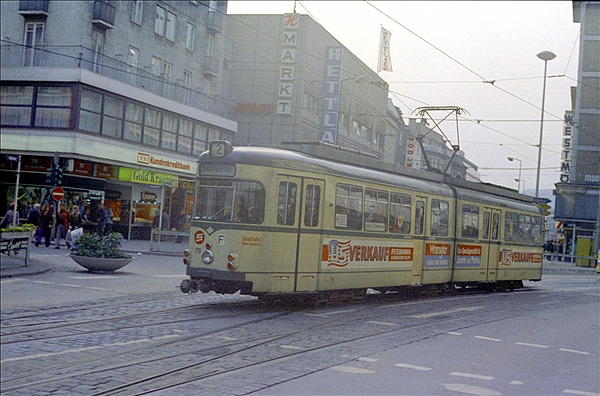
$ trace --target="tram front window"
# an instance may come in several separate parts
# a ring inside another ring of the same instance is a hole
[[[264,188],[259,183],[253,182],[236,182],[217,180],[205,180],[198,186],[195,216],[203,219],[222,222],[245,223],[262,223],[264,218]]]

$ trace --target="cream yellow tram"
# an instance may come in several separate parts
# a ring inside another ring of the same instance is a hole
[[[410,286],[430,286],[444,288],[480,284],[520,287],[523,280],[540,281],[542,270],[543,212],[530,198],[508,189],[481,183],[472,183],[431,172],[420,172],[405,168],[377,170],[382,164],[362,156],[321,145],[299,145],[292,150],[251,147],[233,147],[227,141],[212,141],[209,150],[199,157],[194,217],[191,222],[189,247],[184,254],[187,276],[180,286],[183,293],[207,292],[248,294],[263,297],[286,294],[303,294],[325,298],[341,295],[363,295],[368,288],[381,291],[391,291]]]

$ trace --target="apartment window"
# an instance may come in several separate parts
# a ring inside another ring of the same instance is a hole
[[[160,74],[162,66],[162,61],[161,59],[154,56],[152,56],[151,63],[152,71],[154,75],[159,76],[160,76]]]
[[[170,12],[167,13],[166,30],[166,39],[170,40],[171,41],[175,41],[176,18],[176,15]]]
[[[195,26],[189,23],[187,24],[186,39],[186,49],[192,51],[194,50],[195,40],[195,30],[196,30]]]
[[[143,143],[154,146],[159,146],[160,138],[161,116],[161,112],[154,109],[146,108],[145,111],[144,126],[143,139]]]
[[[120,138],[122,134],[122,122],[124,105],[124,101],[110,96],[105,96],[104,101],[104,112],[102,126],[102,135]]]
[[[207,44],[205,54],[207,56],[213,56],[214,52],[214,43],[215,39],[214,35],[209,35],[211,34],[207,35]]]
[[[136,142],[141,142],[142,130],[143,111],[143,107],[132,103],[127,103],[126,107],[125,116],[124,139]]]
[[[135,85],[136,81],[136,77],[138,61],[139,57],[139,49],[131,46],[129,47],[128,68],[128,69],[130,85]]]
[[[38,86],[35,120],[35,126],[42,127],[69,128],[72,102],[72,87],[46,87]]]
[[[131,3],[131,21],[139,25],[143,24],[142,23],[143,5],[143,0],[132,0]]]
[[[154,32],[159,35],[164,36],[165,23],[166,11],[165,9],[159,6],[157,6],[156,11],[156,16]]]
[[[165,80],[169,80],[170,81],[172,77],[172,71],[173,67],[172,63],[166,62],[164,62],[163,65],[163,69],[162,76]]]
[[[44,28],[44,22],[27,22],[25,26],[24,42],[23,65],[26,66],[37,66],[41,65],[40,52],[36,49],[43,44]]]
[[[207,149],[208,127],[200,124],[195,124],[194,136],[193,149],[193,155],[199,155]]]
[[[93,61],[93,71],[99,74],[101,70],[103,52],[104,52],[105,35],[103,32],[93,29],[92,32],[92,39]]]
[[[165,113],[163,116],[162,128],[161,145],[162,148],[174,150],[176,149],[177,138],[178,122],[178,117],[170,114]]]
[[[183,83],[184,87],[189,88],[191,88],[192,76],[192,72],[187,70],[184,70],[183,73]]]
[[[192,150],[192,145],[194,124],[188,120],[182,119],[180,123],[179,135],[177,145],[177,151],[189,154]]]
[[[4,85],[1,87],[0,102],[1,106],[0,117],[0,124],[4,126],[30,126],[31,122],[32,105],[33,97],[33,86],[10,86]]]
[[[102,95],[98,93],[86,90],[83,90],[81,94],[81,107],[79,121],[79,129],[85,131],[95,133],[100,133],[101,118],[102,110]]]

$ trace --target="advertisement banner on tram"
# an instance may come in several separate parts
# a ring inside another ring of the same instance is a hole
[[[348,239],[330,239],[322,247],[322,257],[321,264],[322,268],[347,268],[356,269],[387,268],[391,266],[403,268],[408,268],[412,267],[414,256],[414,244],[410,242],[406,243],[401,243],[395,242],[391,244],[384,241],[376,241]]]

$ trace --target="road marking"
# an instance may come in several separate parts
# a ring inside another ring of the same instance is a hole
[[[585,355],[589,355],[589,352],[574,350],[570,349],[560,348],[559,351],[567,352],[572,353],[580,354]]]
[[[481,336],[475,336],[474,338],[490,341],[499,342],[503,341],[500,339],[487,337]]]
[[[54,282],[42,281],[32,281],[33,283],[46,284],[55,284]]]
[[[366,323],[372,324],[385,325],[389,326],[393,326],[395,325],[394,323],[384,322],[373,321],[369,321]]]
[[[0,283],[1,284],[15,283],[23,281],[22,279],[16,279],[12,278],[12,279],[1,280]]]
[[[358,374],[370,374],[374,373],[374,371],[365,369],[352,367],[348,366],[335,366],[330,369],[332,369],[337,371],[344,372]]]
[[[539,348],[549,348],[549,346],[545,345],[535,344],[519,342],[514,343],[517,345],[526,346],[534,347]]]
[[[452,335],[454,335],[459,336],[463,334],[464,333],[458,332],[447,332],[447,334]]]
[[[516,381],[511,381],[510,384],[513,385],[524,385],[524,382],[520,381],[518,381],[514,380]]]
[[[302,350],[307,349],[302,347],[291,345],[278,345],[279,348],[285,349],[298,350]]]
[[[81,288],[84,286],[69,284],[58,284],[59,286],[63,286],[77,288]]]
[[[579,395],[588,396],[599,396],[600,394],[600,393],[591,392],[574,390],[569,389],[565,389],[563,392],[563,393]]]
[[[176,275],[154,275],[151,277],[158,278],[181,278],[186,276],[183,274],[178,274]]]
[[[237,341],[238,339],[236,338],[224,336],[218,336],[216,337],[227,341]]]
[[[115,277],[113,276],[72,276],[67,278],[69,278],[70,279],[85,280],[89,280],[108,279],[115,279]]]
[[[501,393],[491,389],[475,386],[463,384],[444,384],[445,388],[450,391],[458,392],[472,395],[481,396],[492,396],[501,395]]]
[[[495,378],[492,376],[487,376],[475,374],[458,372],[453,372],[448,375],[475,379],[488,380],[492,380]]]
[[[304,313],[305,316],[317,317],[321,317],[326,318],[330,316],[330,315],[334,315],[342,313],[347,313],[357,311],[355,310],[340,310],[342,311],[337,311],[319,314]]]
[[[360,357],[356,360],[360,361],[369,362],[377,362],[378,360],[378,359],[366,357]]]
[[[474,306],[476,307],[471,307],[459,308],[451,310],[431,313],[415,315],[408,315],[408,317],[423,319],[442,315],[446,315],[455,313],[460,312],[473,312],[480,309],[484,308],[484,306]]]
[[[432,370],[432,368],[421,366],[414,365],[401,363],[398,363],[394,365],[395,367],[406,368],[421,371],[428,371]]]

